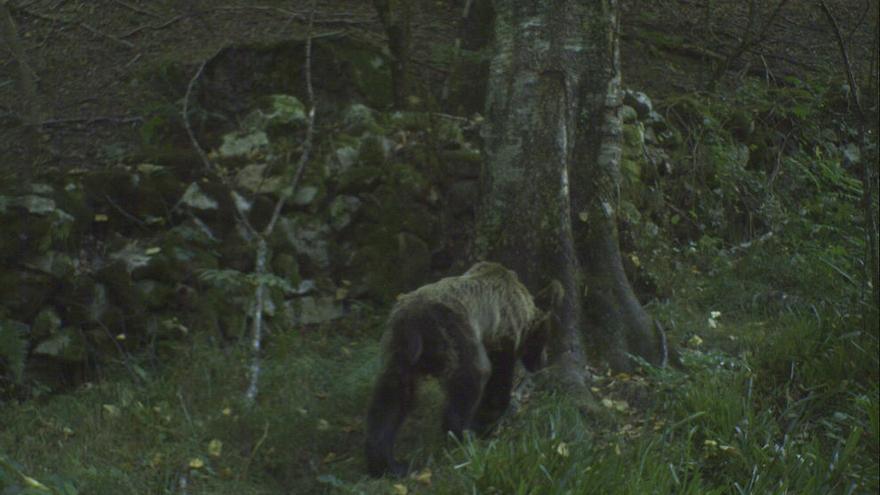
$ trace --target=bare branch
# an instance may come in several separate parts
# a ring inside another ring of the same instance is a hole
[[[77,123],[90,124],[101,123],[103,122],[116,124],[135,123],[142,123],[144,119],[142,116],[94,116],[92,117],[77,117],[53,119],[44,120],[37,123],[37,125],[44,126],[48,126],[70,124],[79,124]]]
[[[849,57],[841,30],[836,20],[824,0],[818,0],[819,5],[832,27],[836,38],[843,62],[846,76],[851,89],[850,93],[852,96],[860,119],[864,119],[863,110],[861,104],[857,83],[856,83]]]
[[[15,9],[24,14],[40,19],[53,22],[76,25],[96,35],[107,38],[130,49],[135,47],[133,44],[114,35],[101,31],[87,23],[79,21],[75,19],[70,19],[63,17],[38,13],[22,8]]]
[[[859,146],[862,153],[862,177],[863,195],[862,199],[865,210],[865,233],[867,250],[866,261],[867,276],[863,288],[870,286],[872,291],[873,304],[869,305],[869,312],[865,320],[866,328],[876,332],[877,326],[877,312],[880,307],[880,265],[878,225],[880,220],[874,207],[877,179],[876,154],[873,160],[867,157],[864,152],[867,143],[868,117],[862,106],[859,91],[847,50],[843,35],[837,22],[824,0],[818,0],[819,5],[832,27],[836,37],[848,82],[850,86],[850,94],[857,112],[859,124]],[[843,271],[837,271],[843,275]]]
[[[301,154],[298,161],[296,172],[292,181],[291,187],[281,196],[276,204],[271,218],[263,233],[264,237],[270,235],[274,229],[283,207],[286,202],[295,192],[309,158],[313,141],[315,110],[315,106],[313,89],[311,77],[311,62],[312,34],[314,13],[314,9],[309,21],[308,34],[306,42],[305,63],[304,69],[305,73],[307,96],[307,102],[309,106],[306,134]]]
[[[261,370],[260,363],[261,344],[263,329],[263,311],[266,289],[262,277],[267,271],[269,252],[266,239],[271,235],[280,216],[281,211],[285,203],[295,192],[309,158],[313,139],[315,111],[314,95],[311,78],[311,63],[312,33],[315,9],[315,0],[312,1],[312,10],[309,20],[306,43],[305,64],[304,70],[306,82],[307,96],[309,107],[306,135],[291,186],[280,197],[276,203],[271,219],[262,233],[258,236],[255,269],[258,278],[255,296],[253,328],[251,348],[252,352],[249,383],[245,396],[245,402],[248,406],[252,405],[258,392],[258,381]]]
[[[112,0],[116,3],[135,12],[141,13],[147,15],[154,17],[161,17],[154,12],[144,9],[136,5],[120,0]]]
[[[185,129],[193,147],[201,159],[206,169],[210,172],[214,173],[227,187],[230,193],[236,214],[236,218],[245,229],[250,236],[258,236],[257,232],[248,219],[246,213],[241,208],[238,201],[236,200],[234,188],[219,166],[212,162],[210,160],[198,141],[192,129],[189,119],[189,103],[195,84],[201,76],[207,64],[223,51],[222,47],[210,57],[206,58],[200,65],[196,73],[191,79],[188,84],[183,103],[182,116]]]
[[[187,17],[187,15],[178,15],[163,22],[156,24],[148,24],[137,27],[132,30],[121,35],[120,38],[127,38],[132,36],[144,30],[159,30],[169,26]]]

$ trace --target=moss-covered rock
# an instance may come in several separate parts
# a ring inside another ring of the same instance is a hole
[[[359,164],[366,166],[382,167],[386,163],[393,145],[390,140],[382,136],[374,135],[367,135],[362,139],[358,150]]]
[[[330,223],[334,231],[341,231],[351,224],[362,204],[362,202],[357,196],[341,195],[334,198],[329,207]]]
[[[634,108],[628,105],[622,105],[619,110],[618,114],[623,123],[628,124],[635,122],[638,118],[638,114]]]
[[[359,165],[344,171],[337,179],[337,190],[342,193],[347,194],[362,194],[371,191],[379,182],[383,169],[379,166],[369,166]]]
[[[96,280],[106,287],[107,298],[114,304],[132,311],[136,312],[142,308],[139,296],[134,287],[131,276],[131,271],[124,261],[119,260],[114,262],[109,263],[101,267],[95,272],[94,276]]]
[[[274,255],[272,259],[272,272],[278,276],[290,282],[293,286],[297,286],[300,282],[301,279],[299,271],[299,265],[294,254],[287,252],[279,252]]]
[[[375,111],[365,105],[358,103],[354,103],[345,109],[342,116],[342,121],[345,127],[346,132],[356,135],[360,135],[366,132],[375,133],[380,133],[381,129],[378,124],[375,118]]]
[[[651,100],[644,92],[629,90],[624,91],[624,97],[623,101],[625,105],[632,107],[638,114],[639,118],[646,118],[653,110],[653,105]]]
[[[52,246],[67,239],[73,228],[74,218],[63,210],[59,209],[52,198],[35,195],[26,195],[7,199],[5,206],[0,212],[0,222],[3,226],[4,235],[0,237],[0,255],[4,262],[8,263],[25,258],[29,258],[49,250]]]
[[[307,296],[294,299],[286,302],[286,307],[283,312],[287,314],[287,319],[291,325],[316,324],[340,318],[344,315],[344,311],[342,303],[333,296]]]
[[[331,234],[329,226],[325,223],[313,217],[292,217],[281,218],[274,233],[272,243],[277,246],[286,246],[293,249],[297,253],[305,258],[306,268],[312,273],[324,270],[330,266],[330,256],[328,244]]]
[[[134,282],[134,290],[141,304],[148,310],[159,310],[167,308],[171,303],[175,295],[175,291],[174,287],[156,280],[145,279]]]
[[[39,342],[35,347],[32,352],[37,355],[41,355],[64,361],[73,362],[82,362],[86,360],[87,356],[87,347],[85,335],[78,328],[72,327],[65,327],[48,338]]]
[[[76,267],[75,262],[70,255],[64,252],[55,250],[51,250],[43,253],[36,253],[27,257],[22,261],[23,265],[31,269],[39,271],[52,276],[60,280],[66,279],[73,276]]]
[[[43,306],[47,304],[60,287],[60,282],[53,276],[43,273],[30,271],[2,270],[0,274],[0,306],[8,309],[10,314],[23,321],[31,321],[37,314]]]
[[[361,280],[368,294],[380,300],[390,300],[399,293],[413,289],[424,283],[430,276],[431,253],[427,243],[411,233],[390,231],[387,226],[376,226],[359,247],[355,254],[352,268],[357,278]]]
[[[61,328],[62,320],[53,306],[46,306],[41,310],[34,319],[31,328],[31,339],[37,341],[43,340],[56,333]]]
[[[121,232],[130,227],[131,220],[127,218],[117,209],[113,205],[127,205],[131,199],[137,197],[136,181],[129,172],[121,168],[114,168],[106,170],[95,171],[87,174],[83,177],[82,182],[89,207],[95,212],[96,216],[110,231]]]
[[[228,163],[236,159],[245,160],[257,158],[263,155],[267,151],[269,144],[269,140],[265,131],[260,130],[256,131],[239,131],[227,134],[222,137],[222,143],[217,151],[219,157]]]

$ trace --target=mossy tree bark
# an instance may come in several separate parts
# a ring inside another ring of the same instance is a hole
[[[652,321],[637,300],[623,270],[617,239],[616,216],[621,145],[621,125],[616,113],[621,103],[616,27],[616,0],[556,0],[549,2],[534,0],[499,0],[495,2],[495,54],[490,71],[485,142],[487,161],[483,176],[484,199],[478,218],[477,257],[497,260],[515,269],[533,292],[555,278],[563,284],[566,294],[559,316],[562,328],[550,347],[552,358],[566,371],[563,375],[575,381],[586,360],[581,341],[582,328],[586,328],[592,350],[596,349],[617,370],[631,369],[630,352],[658,365],[662,360]]]
[[[407,107],[407,99],[410,95],[408,73],[411,39],[411,28],[412,0],[373,0],[373,4],[379,16],[388,38],[388,44],[392,59],[391,66],[392,91],[393,103],[395,108],[401,109]]]

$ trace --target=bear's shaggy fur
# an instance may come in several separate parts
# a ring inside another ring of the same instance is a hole
[[[417,379],[425,375],[435,376],[442,381],[447,400],[443,416],[443,429],[459,437],[465,429],[481,430],[502,416],[509,403],[516,360],[520,358],[530,372],[540,367],[551,318],[536,307],[531,295],[514,272],[497,263],[479,262],[461,276],[445,278],[401,296],[392,310],[382,342],[382,370],[376,384],[367,419],[366,459],[370,475],[378,476],[388,472],[399,477],[407,472],[407,466],[393,459],[393,446],[396,433],[413,404]]]

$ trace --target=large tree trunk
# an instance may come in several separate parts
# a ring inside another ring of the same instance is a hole
[[[615,26],[617,5],[613,0],[496,0],[495,53],[490,72],[485,143],[487,159],[483,180],[484,200],[478,217],[477,257],[500,261],[516,270],[533,292],[554,278],[567,290],[560,314],[561,330],[550,346],[551,357],[562,365],[564,375],[576,382],[586,360],[580,338],[586,322],[590,341],[616,369],[629,369],[628,353],[637,354],[652,362],[660,362],[650,319],[635,297],[623,271],[617,240],[616,217],[618,170],[620,150],[620,124],[615,115],[620,102]]]
[[[619,204],[622,124],[618,114],[622,101],[619,59],[617,2],[609,0],[602,9],[597,9],[592,25],[596,31],[590,39],[594,40],[596,57],[580,88],[575,157],[572,166],[572,203],[576,218],[574,232],[585,274],[584,297],[587,334],[595,349],[614,369],[627,370],[633,365],[629,355],[639,356],[654,364],[665,364],[668,352],[663,334],[655,335],[653,321],[637,299],[624,271],[619,248],[617,208]]]

